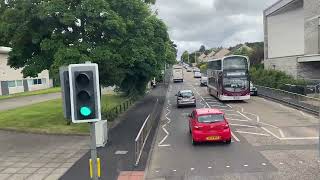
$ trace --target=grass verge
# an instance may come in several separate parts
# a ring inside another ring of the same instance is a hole
[[[53,93],[60,92],[61,90],[61,88],[59,87],[53,87],[55,88],[42,89],[44,90],[31,91],[19,93],[13,94],[8,95],[0,96],[0,100],[8,99],[13,98],[27,96],[37,95]]]
[[[67,125],[65,118],[63,116],[63,111],[61,99],[56,99],[27,106],[18,108],[13,110],[1,111],[0,122],[0,129],[21,131],[26,132],[36,133],[57,134],[85,134],[89,133],[89,126],[87,123],[79,124],[75,124]],[[125,97],[118,95],[103,95],[102,100],[102,105],[103,109],[107,110],[112,108],[124,101]]]

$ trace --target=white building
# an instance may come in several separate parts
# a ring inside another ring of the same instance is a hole
[[[320,80],[320,4],[320,0],[280,0],[268,8],[264,12],[264,29],[265,55],[264,64],[267,69],[274,69],[283,71],[296,78],[300,78]]]
[[[31,91],[49,88],[50,87],[49,76],[49,71],[45,70],[39,74],[36,78],[23,78],[23,74],[21,73],[22,69],[14,69],[7,65],[8,57],[8,53],[10,52],[11,48],[5,47],[0,47],[0,95],[5,95],[17,93],[22,92]]]

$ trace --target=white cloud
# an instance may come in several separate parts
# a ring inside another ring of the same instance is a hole
[[[164,20],[168,27],[170,36],[178,46],[178,54],[181,55],[184,50],[193,51],[198,50],[202,44],[208,47],[227,46],[231,46],[239,43],[263,40],[263,19],[262,14],[264,9],[265,9],[277,0],[157,0],[153,9],[158,9],[159,17]]]

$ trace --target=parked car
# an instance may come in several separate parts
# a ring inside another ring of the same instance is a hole
[[[194,146],[198,143],[203,142],[216,142],[221,141],[226,143],[229,144],[231,143],[231,130],[228,122],[223,112],[217,109],[211,109],[206,108],[202,109],[197,109],[193,110],[191,114],[189,114],[189,131],[191,135],[191,141]]]
[[[250,95],[257,96],[258,95],[258,91],[256,87],[254,86],[252,82],[250,82]]]
[[[201,73],[196,71],[195,73],[194,71],[194,78],[201,78]]]
[[[182,90],[180,91],[176,94],[177,98],[177,107],[180,108],[182,106],[192,106],[196,107],[196,99],[193,92],[190,90]]]
[[[193,70],[189,67],[187,67],[187,72],[191,72]]]
[[[200,72],[200,69],[196,67],[193,67],[193,72]]]
[[[208,77],[206,76],[201,76],[200,82],[200,86],[207,86],[208,81]]]

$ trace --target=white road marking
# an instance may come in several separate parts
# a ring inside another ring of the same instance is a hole
[[[191,171],[195,170],[193,169],[195,168],[190,168]]]
[[[320,138],[318,137],[289,137],[285,138],[280,138],[280,140],[315,140]]]
[[[263,166],[266,166],[266,163],[262,163]]]
[[[281,165],[285,164],[281,162],[279,164]]]
[[[261,127],[261,128],[276,138],[280,140],[280,138],[269,130],[264,127]]]
[[[234,139],[238,142],[240,142],[239,138],[236,136],[235,135],[231,130],[231,134]]]
[[[283,132],[280,128],[279,131],[281,138],[284,138],[285,137]]]
[[[117,155],[124,155],[128,153],[128,151],[117,150],[115,153]]]
[[[228,168],[231,166],[226,166]]]
[[[165,127],[169,124],[171,123],[171,119],[167,116],[172,112],[168,109],[170,108],[167,108],[167,113],[165,115],[165,119],[166,117],[167,121],[163,126],[162,124],[162,129],[166,134],[164,138],[158,143],[158,147],[168,147],[171,145],[169,144],[163,144],[166,139],[167,139],[170,134]],[[169,103],[170,103],[169,99],[168,102]]]
[[[274,128],[279,129],[279,127],[266,123],[262,122],[258,122],[261,124],[263,124]]]
[[[298,162],[301,164],[304,162],[300,161]]]
[[[154,171],[158,173],[159,171],[158,170]]]
[[[230,116],[234,116],[243,117],[241,115],[237,114],[229,114],[229,113],[225,115]]]
[[[248,167],[248,165],[246,164],[242,166]]]
[[[269,134],[257,133],[252,132],[240,131],[237,130],[236,132],[243,134],[250,134],[254,135],[267,136],[271,136]]]
[[[258,128],[256,126],[244,125],[240,124],[236,124],[230,123],[230,125],[235,126],[245,127],[254,128]]]
[[[208,169],[212,169],[211,165],[210,167],[209,165]]]
[[[237,111],[237,112],[245,118],[249,120],[250,121],[251,121],[253,120],[241,113],[242,112]]]
[[[227,118],[228,121],[237,121],[244,122],[248,122],[248,120],[237,119],[233,119]]]
[[[226,104],[228,107],[233,108],[231,105],[227,104]]]
[[[313,116],[303,113],[305,112],[299,111],[302,115],[309,118],[313,118]]]

